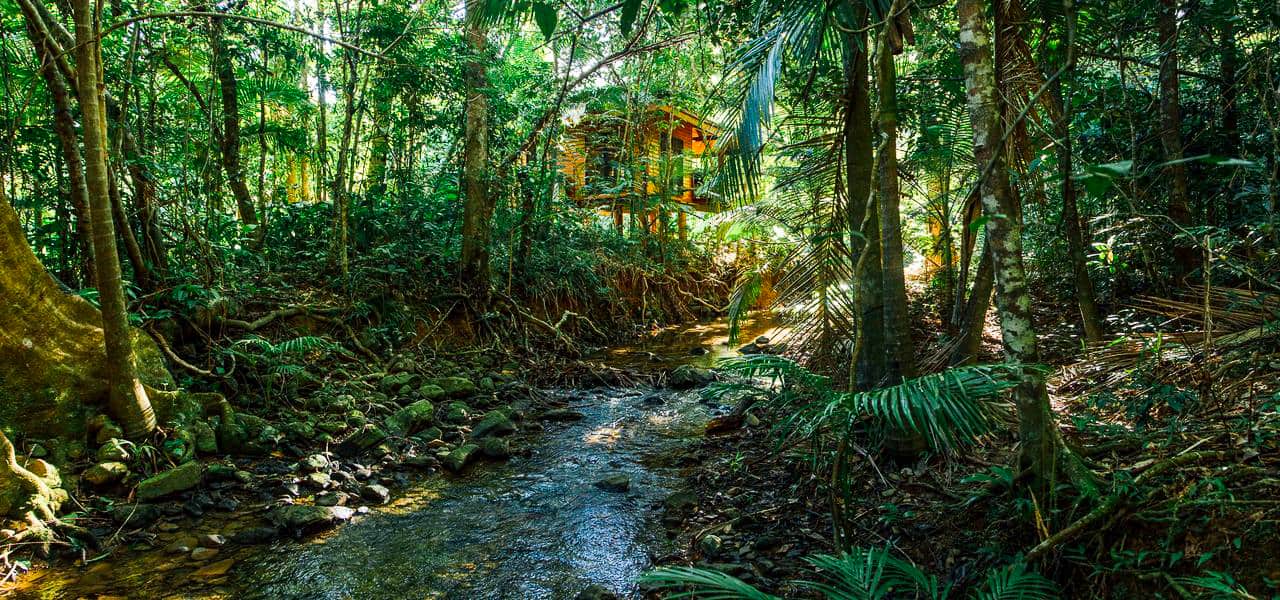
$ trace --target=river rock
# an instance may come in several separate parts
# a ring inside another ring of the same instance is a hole
[[[336,451],[343,456],[355,456],[381,443],[387,436],[386,432],[374,425],[366,425],[358,431],[350,435],[337,446]]]
[[[718,554],[723,545],[723,541],[720,537],[713,534],[709,534],[701,538],[698,543],[700,549],[704,556],[714,556]]]
[[[351,509],[339,506],[329,507],[323,507],[311,505],[285,505],[277,507],[268,513],[267,519],[277,526],[280,530],[292,533],[301,534],[310,533],[330,528],[351,518],[354,513]]]
[[[545,421],[566,422],[578,421],[582,419],[586,416],[581,412],[565,408],[557,408],[548,410],[539,415],[537,419]]]
[[[704,386],[715,381],[715,375],[710,370],[689,365],[680,365],[668,373],[668,382],[669,386],[675,389],[691,389],[697,387]]]
[[[484,455],[489,458],[500,460],[505,460],[511,456],[511,452],[509,444],[505,439],[493,437],[483,439],[482,451]]]
[[[622,493],[629,491],[631,482],[629,476],[624,473],[617,472],[609,474],[594,484],[594,486],[607,492]]]
[[[202,561],[207,560],[218,554],[219,550],[215,548],[201,547],[197,547],[191,551],[190,559],[197,561]]]
[[[330,462],[328,458],[322,454],[313,454],[308,456],[299,462],[299,469],[304,473],[312,473],[326,470],[329,466]]]
[[[203,534],[197,537],[197,542],[199,546],[207,548],[219,548],[225,545],[227,540],[224,536],[217,534]]]
[[[96,487],[103,487],[114,484],[122,480],[128,475],[129,471],[128,466],[121,462],[104,462],[93,466],[83,472],[81,476],[83,480]]]
[[[239,531],[233,534],[231,539],[234,543],[244,545],[253,545],[266,543],[275,540],[278,536],[278,530],[271,527],[251,527]]]
[[[505,412],[497,410],[486,413],[482,420],[473,428],[471,433],[473,438],[481,438],[489,436],[502,436],[515,433],[518,429]]]
[[[127,442],[117,438],[111,438],[97,450],[96,457],[99,462],[127,462],[131,455],[126,446]]]
[[[136,493],[138,500],[147,501],[174,494],[194,488],[200,484],[202,473],[202,468],[199,462],[188,462],[170,470],[162,472],[144,480],[138,485]]]
[[[111,509],[111,517],[117,524],[127,525],[131,528],[146,527],[161,518],[161,512],[158,507],[152,504],[118,504]]]
[[[404,388],[411,385],[416,377],[414,374],[406,372],[400,372],[383,377],[380,382],[379,387],[386,394],[404,393]]]
[[[446,397],[455,398],[464,398],[469,397],[475,394],[477,390],[476,384],[467,378],[454,376],[431,379],[430,383],[442,389]]]
[[[480,447],[476,444],[466,444],[451,451],[443,457],[442,461],[444,465],[452,471],[456,472],[460,471],[470,462],[475,459]]]
[[[361,497],[375,504],[381,505],[386,503],[390,498],[390,492],[388,488],[382,485],[376,484],[371,484],[360,487],[360,493]]]
[[[95,442],[99,444],[104,444],[112,439],[121,439],[125,437],[123,429],[118,425],[108,419],[104,419],[101,423],[100,427],[95,438]]]
[[[615,593],[598,584],[592,584],[575,596],[573,600],[617,600],[620,598]]]
[[[314,501],[315,505],[325,507],[344,505],[347,498],[347,494],[340,492],[327,492],[317,494]]]
[[[385,420],[384,425],[387,432],[396,436],[404,436],[420,430],[430,425],[434,417],[436,407],[428,400],[419,400],[397,411]]]
[[[327,473],[321,472],[315,472],[307,474],[303,479],[302,482],[309,487],[320,490],[327,488],[329,486],[331,479]]]
[[[235,563],[235,559],[229,558],[209,564],[193,572],[191,577],[201,579],[214,579],[226,575]]]
[[[689,491],[680,491],[672,494],[665,499],[663,504],[666,514],[674,516],[683,515],[687,514],[697,507],[699,500],[696,493]]]
[[[433,383],[427,383],[418,388],[417,393],[420,398],[431,401],[438,401],[446,398],[448,393],[440,386]]]
[[[446,424],[458,424],[465,423],[468,419],[470,415],[470,408],[466,403],[459,401],[455,401],[449,403],[440,418],[441,421]]]

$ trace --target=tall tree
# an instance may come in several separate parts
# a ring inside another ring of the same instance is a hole
[[[996,300],[1005,352],[1008,359],[1024,367],[1013,396],[1018,414],[1022,461],[1041,484],[1040,491],[1046,491],[1058,459],[1058,438],[1048,399],[1044,377],[1035,367],[1040,361],[1036,332],[1032,319],[1030,293],[1023,261],[1022,226],[1011,194],[997,91],[991,34],[981,0],[959,0],[957,4],[960,43],[959,52],[964,71],[966,99],[974,138],[974,154],[981,178],[979,186],[995,280]]]
[[[488,248],[494,203],[489,194],[489,154],[488,141],[489,131],[488,80],[486,67],[487,33],[485,14],[486,3],[482,0],[466,0],[465,33],[468,55],[464,64],[465,110],[462,180],[464,207],[460,272],[464,285],[480,288],[488,288],[489,262]]]
[[[99,76],[102,69],[97,4],[93,0],[72,0],[75,28],[77,89],[81,105],[86,181],[91,217],[92,245],[106,351],[106,369],[109,388],[108,405],[113,415],[120,423],[128,437],[138,440],[156,428],[156,418],[146,391],[138,377],[129,325],[112,213],[108,165],[105,97]]]
[[[1179,27],[1178,22],[1179,0],[1161,0],[1157,16],[1158,41],[1162,55],[1159,67],[1160,138],[1166,163],[1165,173],[1169,180],[1168,217],[1178,226],[1186,227],[1192,224],[1192,215],[1189,202],[1189,189],[1187,167],[1182,161],[1184,151],[1181,130],[1182,125],[1179,83]],[[1198,253],[1186,242],[1175,242],[1174,253],[1175,260],[1174,273],[1184,275],[1195,268],[1198,263]]]
[[[1062,197],[1062,217],[1072,269],[1075,295],[1086,339],[1091,342],[1101,341],[1103,334],[1103,324],[1094,286],[1087,269],[1087,253],[1078,205],[1073,166],[1073,142],[1070,126],[1072,106],[1070,97],[1064,94],[1062,81],[1075,73],[1076,50],[1071,47],[1075,39],[1076,16],[1071,0],[1064,2],[1062,34],[1057,43],[1051,43],[1054,17],[1058,10],[1047,2],[1042,3],[1045,32],[1044,56],[1041,61],[1048,79],[1047,97],[1052,108],[1054,145]],[[1022,27],[1015,29],[1021,35]]]
[[[238,84],[232,52],[227,42],[223,19],[214,17],[209,23],[208,34],[213,65],[219,84],[222,118],[220,145],[221,162],[241,220],[248,225],[258,225],[258,219],[254,202],[247,185],[240,155],[241,140],[238,89]]]
[[[897,154],[898,150],[898,110],[894,54],[895,48],[896,15],[903,13],[902,1],[894,2],[884,27],[877,60],[877,80],[879,95],[879,122],[882,138],[878,164],[880,181],[878,213],[880,229],[880,247],[883,300],[884,346],[887,359],[887,383],[894,384],[914,374],[914,345],[912,341],[905,281]]]

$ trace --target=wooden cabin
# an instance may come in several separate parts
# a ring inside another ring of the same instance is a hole
[[[651,107],[638,119],[611,112],[588,113],[567,129],[562,145],[561,164],[569,197],[584,206],[596,208],[602,215],[612,216],[615,225],[621,232],[633,215],[645,229],[656,232],[673,211],[677,214],[677,226],[681,239],[685,237],[688,212],[710,213],[719,211],[718,202],[699,190],[709,169],[703,161],[709,159],[720,131],[713,124],[686,110],[664,104]],[[670,206],[669,201],[682,205],[681,210],[661,210],[658,205]]]

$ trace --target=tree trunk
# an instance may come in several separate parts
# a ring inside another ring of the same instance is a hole
[[[883,293],[884,350],[887,360],[886,369],[887,383],[894,384],[914,374],[914,345],[911,339],[910,318],[906,293],[900,215],[899,211],[900,197],[897,156],[897,115],[896,78],[893,54],[887,42],[889,37],[886,31],[885,42],[879,50],[877,76],[880,98],[879,122],[883,138],[879,161],[880,183],[878,213],[880,228],[881,267]]]
[[[466,4],[466,39],[469,54],[464,67],[465,91],[466,95],[462,179],[464,207],[460,274],[465,285],[480,289],[488,287],[490,222],[494,206],[488,190],[488,121],[487,74],[485,65],[487,44],[483,13],[485,4],[480,0],[468,0]]]
[[[344,76],[343,87],[344,105],[342,134],[339,144],[338,158],[331,189],[334,208],[332,228],[333,235],[331,250],[331,258],[344,276],[349,272],[349,227],[350,201],[348,179],[348,164],[352,148],[353,127],[356,110],[356,86],[358,73],[354,55],[350,50],[343,49],[343,70]],[[336,12],[337,15],[341,18],[341,12]]]
[[[54,129],[58,137],[68,176],[70,202],[75,220],[77,256],[85,258],[84,267],[85,280],[88,286],[93,286],[96,279],[89,249],[92,238],[90,222],[88,194],[83,171],[83,163],[76,133],[76,125],[72,112],[69,91],[61,76],[53,64],[55,54],[51,52],[43,37],[28,16],[27,29],[41,65],[41,74],[49,90],[53,106]]]
[[[984,331],[994,283],[993,265],[989,247],[984,246],[982,257],[980,258],[972,287],[958,314],[960,342],[951,358],[951,364],[973,364],[981,351]]]
[[[1179,63],[1177,14],[1178,10],[1178,0],[1161,0],[1157,17],[1158,33],[1158,42],[1163,54],[1159,70],[1160,106],[1160,137],[1166,162],[1174,162],[1164,169],[1170,183],[1169,198],[1167,213],[1170,219],[1179,226],[1186,227],[1192,225],[1192,216],[1189,206],[1189,194],[1187,166],[1180,162],[1183,157],[1183,146],[1181,128],[1178,67]],[[1174,273],[1179,278],[1195,269],[1199,261],[1199,253],[1186,240],[1174,240]]]
[[[107,143],[104,100],[99,77],[101,65],[97,20],[92,0],[75,0],[72,6],[75,18],[77,87],[81,99],[87,186],[92,221],[93,251],[105,347],[108,390],[108,406],[130,439],[141,439],[156,427],[156,418],[149,399],[138,376],[128,320],[113,222],[106,151]]]
[[[1043,375],[1030,367],[1040,362],[1035,329],[1032,321],[1031,300],[1022,257],[1022,228],[1010,193],[996,85],[991,36],[981,0],[958,0],[957,9],[960,32],[959,52],[965,75],[966,98],[974,137],[974,154],[982,179],[979,184],[983,210],[988,219],[986,229],[996,287],[996,299],[1006,356],[1011,361],[1025,366],[1013,395],[1018,414],[1022,463],[1031,469],[1042,493],[1051,490],[1051,478],[1058,456],[1058,442]]]
[[[1070,129],[1071,105],[1069,97],[1064,97],[1061,77],[1049,81],[1048,99],[1055,113],[1053,128],[1062,196],[1062,216],[1073,276],[1076,299],[1086,339],[1090,342],[1101,341],[1104,332],[1102,318],[1097,303],[1095,289],[1087,268],[1087,252],[1078,207],[1073,168],[1073,141]],[[1055,50],[1046,45],[1045,57],[1041,61],[1048,77],[1065,66],[1068,70],[1067,75],[1074,74],[1074,51],[1065,47],[1072,41],[1065,34]],[[1042,3],[1046,32],[1051,31],[1053,14],[1060,10],[1047,3]],[[1069,9],[1065,16],[1067,30],[1074,30],[1074,10]],[[1070,56],[1071,64],[1065,65],[1064,54]]]
[[[210,49],[214,67],[219,83],[222,113],[222,133],[220,141],[222,165],[234,197],[239,215],[243,223],[249,225],[257,225],[258,221],[255,205],[246,183],[240,157],[240,122],[238,98],[238,86],[233,58],[223,39],[224,34],[223,21],[220,17],[210,20],[209,31]]]
[[[1235,18],[1239,7],[1235,0],[1230,0],[1225,4],[1226,12],[1220,31],[1220,89],[1222,108],[1222,120],[1223,152],[1226,157],[1241,157],[1242,143],[1239,125],[1239,115],[1237,78],[1239,51],[1236,39]],[[1228,219],[1242,220],[1247,213],[1247,203],[1237,192],[1236,178],[1232,178],[1227,195]],[[1219,225],[1223,219],[1209,219],[1210,224]]]

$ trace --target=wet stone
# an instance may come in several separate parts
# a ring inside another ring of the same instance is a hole
[[[629,491],[631,483],[629,476],[623,473],[614,473],[608,475],[595,483],[594,486],[607,492],[622,493]]]

